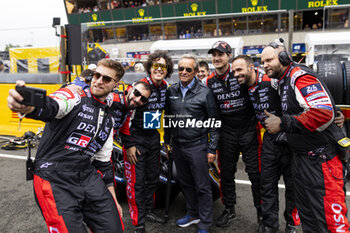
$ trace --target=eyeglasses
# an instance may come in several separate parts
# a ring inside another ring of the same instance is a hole
[[[143,103],[147,103],[148,102],[148,98],[147,98],[140,93],[140,91],[138,91],[135,87],[133,93],[136,97],[140,97],[141,95],[141,102]]]
[[[182,71],[186,70],[186,72],[190,73],[194,70],[193,69],[189,67],[185,67],[182,66],[178,67],[178,71],[182,72]]]
[[[117,80],[109,76],[100,74],[100,73],[95,71],[93,75],[93,79],[97,80],[100,79],[101,76],[102,78],[103,83],[108,84],[106,83],[110,83],[113,79],[115,82],[119,82]]]
[[[152,68],[156,70],[160,68],[162,69],[160,70],[166,71],[167,69],[167,65],[165,64],[157,63],[153,63],[152,66]]]

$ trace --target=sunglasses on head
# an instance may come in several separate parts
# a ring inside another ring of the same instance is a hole
[[[140,93],[140,91],[138,91],[135,87],[133,92],[134,96],[139,97],[141,96],[141,102],[143,103],[147,103],[148,102],[148,98],[147,98]]]
[[[194,70],[193,69],[189,67],[185,67],[182,66],[178,67],[178,71],[182,72],[182,71],[186,70],[186,72],[190,73]]]
[[[160,70],[166,71],[167,69],[167,65],[165,64],[157,63],[153,63],[152,66],[152,68],[156,70],[160,68],[162,69]]]
[[[100,74],[100,73],[95,71],[93,75],[93,79],[97,79],[96,80],[100,79],[100,77],[102,77],[102,81],[105,83],[110,83],[113,79],[115,82],[119,82],[117,80],[109,76]]]

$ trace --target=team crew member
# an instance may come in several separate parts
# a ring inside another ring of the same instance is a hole
[[[89,86],[90,84],[94,73],[95,72],[89,69],[84,69],[86,70],[82,71],[81,75],[75,78],[71,83],[72,84],[74,84],[78,86],[81,86],[83,89],[91,87]]]
[[[222,121],[221,133],[219,143],[219,157],[218,155],[220,169],[221,187],[222,199],[225,209],[222,214],[217,220],[216,225],[221,227],[225,226],[232,220],[236,219],[235,207],[236,201],[235,174],[237,170],[237,162],[242,151],[243,160],[246,166],[245,170],[248,174],[250,180],[252,184],[252,192],[254,201],[254,205],[257,209],[258,220],[259,222],[261,209],[260,206],[260,185],[259,162],[259,143],[257,129],[257,121],[255,117],[254,109],[250,101],[246,85],[240,85],[234,77],[229,64],[232,50],[230,45],[223,41],[217,41],[207,53],[212,54],[212,60],[215,70],[207,79],[207,86],[213,91],[219,110]]]
[[[120,63],[109,59],[104,59],[98,62],[98,67],[94,73],[90,89],[85,89],[81,96],[65,88],[61,89],[46,97],[46,104],[43,108],[23,105],[19,103],[24,98],[17,92],[11,89],[8,99],[8,105],[11,110],[25,114],[27,117],[47,122],[40,143],[36,157],[34,180],[33,184],[37,203],[45,219],[49,232],[88,232],[83,222],[94,232],[122,232],[123,228],[119,213],[123,214],[116,198],[113,183],[113,170],[110,158],[113,142],[113,125],[117,124],[115,115],[118,110],[123,116],[119,121],[124,121],[126,113],[126,107],[133,108],[141,105],[140,98],[133,95],[127,97],[129,105],[117,110],[112,108],[120,105],[113,102],[113,96],[110,92],[117,84],[124,73],[123,68]],[[138,85],[138,90],[147,97],[151,94],[143,85]],[[17,85],[23,86],[25,82],[18,82]]]
[[[206,78],[209,76],[210,72],[209,66],[207,62],[205,61],[200,61],[199,64],[199,69],[197,75],[198,79],[205,83],[206,82]]]
[[[274,232],[279,232],[279,228],[278,211],[279,207],[278,196],[278,182],[281,175],[283,175],[285,186],[285,207],[284,216],[287,224],[286,225],[285,233],[296,233],[296,227],[300,222],[296,208],[294,194],[294,189],[291,171],[291,165],[292,155],[286,142],[282,140],[285,136],[284,132],[275,135],[265,132],[262,146],[261,159],[261,169],[260,186],[262,217],[263,217],[259,232],[261,233]],[[239,55],[232,60],[232,70],[239,83],[247,85],[250,99],[254,106],[256,117],[264,128],[265,126],[264,122],[266,118],[264,111],[265,110],[278,116],[282,116],[281,104],[277,90],[278,84],[276,79],[271,79],[258,69],[254,68],[254,64],[252,58],[246,55]]]
[[[133,225],[135,226],[135,232],[145,232],[145,222],[146,218],[151,221],[160,223],[164,223],[165,219],[157,215],[153,210],[154,202],[153,197],[156,191],[159,180],[160,135],[157,129],[152,129],[144,128],[144,114],[152,114],[152,116],[160,116],[165,106],[167,88],[167,84],[164,79],[170,77],[173,71],[173,62],[166,52],[162,51],[157,51],[151,54],[145,64],[149,76],[139,80],[150,85],[152,89],[152,93],[149,99],[149,103],[142,108],[136,110],[133,114],[127,121],[127,128],[123,130],[121,135],[125,153],[125,162],[129,166],[125,166],[125,175],[131,179],[128,179],[127,188],[132,195],[128,195],[129,210]]]
[[[304,233],[317,232],[323,233],[330,232],[349,232],[349,223],[347,217],[347,207],[345,203],[345,186],[344,177],[345,167],[337,152],[336,144],[330,140],[329,133],[334,133],[340,130],[333,122],[335,114],[333,100],[326,87],[313,71],[306,67],[293,63],[284,48],[275,43],[271,43],[263,50],[261,58],[266,74],[271,78],[278,79],[280,96],[283,116],[279,117],[271,113],[265,112],[268,117],[265,121],[266,128],[269,133],[276,134],[282,131],[287,132],[287,140],[293,153],[292,171],[295,188],[296,202]]]
[[[209,167],[208,163],[213,162],[216,157],[216,152],[218,140],[218,128],[222,125],[218,119],[219,115],[215,100],[211,90],[198,80],[195,75],[198,71],[198,63],[196,58],[192,55],[183,55],[180,59],[178,64],[179,76],[180,82],[171,86],[168,91],[165,116],[169,116],[168,121],[185,122],[186,127],[177,127],[165,128],[165,143],[169,145],[172,141],[173,157],[175,162],[179,184],[186,200],[186,215],[177,221],[177,225],[181,227],[187,227],[193,224],[198,224],[198,233],[207,233],[212,223],[212,210],[213,206],[211,185],[208,171]],[[209,126],[204,126],[205,121],[209,122]],[[192,122],[192,127],[188,122]],[[202,128],[197,126],[202,124]]]

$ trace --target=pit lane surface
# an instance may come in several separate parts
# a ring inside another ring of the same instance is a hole
[[[0,233],[13,233],[17,232],[36,233],[47,232],[46,226],[40,211],[35,202],[33,192],[32,181],[25,181],[25,150],[13,151],[8,151],[0,150],[0,162],[1,166],[0,173],[0,211],[1,215],[0,222]],[[252,195],[250,190],[251,186],[247,184],[248,179],[244,171],[244,163],[240,160],[238,164],[238,171],[236,176],[237,184],[237,203],[236,207],[237,219],[225,228],[219,228],[213,225],[210,232],[214,233],[218,232],[227,233],[237,232],[238,233],[252,233],[257,232],[256,211],[253,205]],[[146,228],[148,233],[189,233],[196,232],[197,228],[194,226],[182,229],[177,227],[175,221],[185,214],[185,203],[183,195],[180,193],[170,207],[170,219],[168,223],[163,225],[152,223],[147,223]],[[133,233],[133,227],[128,212],[126,200],[121,200],[124,215],[123,219],[125,226],[125,233]],[[279,216],[280,220],[280,230],[284,232],[285,225],[282,212],[284,209],[284,189],[280,187],[280,212]],[[214,220],[220,215],[224,207],[219,199],[214,204]],[[348,183],[347,186],[348,193],[346,199],[348,204],[350,200],[350,188]],[[163,209],[157,209],[156,213],[164,213]],[[32,155],[35,155],[35,151],[33,151]],[[298,232],[302,232],[300,228]],[[3,156],[5,154],[10,156]]]

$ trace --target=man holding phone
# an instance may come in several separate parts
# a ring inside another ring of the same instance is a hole
[[[116,131],[125,120],[128,110],[142,105],[141,98],[148,98],[150,94],[150,87],[142,83],[134,85],[133,89],[126,95],[122,93],[113,95],[111,91],[116,87],[124,72],[122,65],[118,62],[108,59],[99,60],[98,66],[93,76],[90,89],[85,89],[83,93],[79,95],[66,88],[61,89],[46,97],[46,103],[44,107],[40,107],[20,104],[24,99],[16,90],[9,90],[8,105],[11,110],[24,114],[28,117],[47,122],[36,156],[34,178],[33,182],[36,200],[46,221],[49,232],[55,231],[60,232],[88,232],[83,222],[94,232],[123,232],[123,224],[120,217],[122,209],[117,201],[113,184],[113,171],[110,159],[113,143],[113,127]],[[24,86],[24,82],[18,81],[17,85]],[[136,90],[139,95],[135,94]]]

